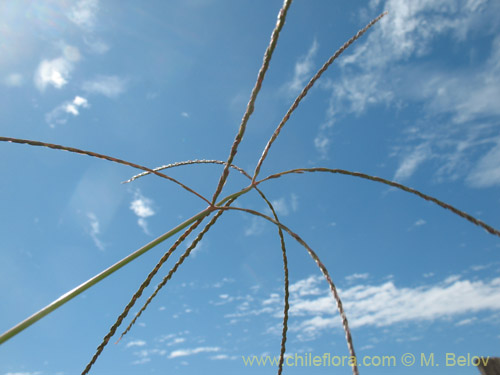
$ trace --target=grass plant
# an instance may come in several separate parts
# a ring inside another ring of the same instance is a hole
[[[130,331],[134,324],[162,288],[166,285],[203,237],[226,211],[241,211],[247,214],[261,217],[275,225],[280,239],[283,262],[283,273],[284,293],[282,333],[278,374],[282,374],[287,339],[289,303],[289,273],[284,231],[302,245],[316,264],[328,283],[332,295],[336,302],[345,334],[348,350],[351,356],[355,356],[353,339],[339,293],[327,268],[318,255],[297,233],[281,222],[272,204],[267,198],[262,189],[266,181],[283,178],[290,174],[327,173],[360,178],[387,185],[404,191],[436,204],[499,237],[500,231],[470,215],[438,199],[396,182],[362,173],[340,169],[316,168],[303,168],[284,171],[258,179],[261,168],[272,145],[291,116],[308,92],[327,69],[345,50],[383,17],[385,13],[380,15],[359,31],[331,56],[311,79],[294,101],[270,138],[259,159],[252,174],[233,164],[240,144],[243,140],[248,121],[254,111],[256,101],[274,52],[292,0],[285,0],[283,6],[279,12],[276,26],[272,32],[269,44],[265,52],[262,65],[260,69],[245,112],[226,161],[214,160],[191,160],[169,164],[154,169],[106,155],[65,146],[31,140],[5,137],[0,137],[0,141],[67,151],[125,165],[143,171],[124,182],[130,183],[149,174],[153,174],[176,184],[205,202],[207,207],[103,271],[65,294],[53,302],[7,331],[0,336],[0,345],[12,338],[25,329],[126,265],[172,236],[181,233],[177,240],[161,258],[144,280],[109,330],[102,339],[93,356],[83,370],[81,375],[89,373],[96,361],[154,277],[166,262],[192,232],[193,234],[203,222],[208,221],[146,301],[119,337],[118,341]],[[224,167],[212,197],[207,198],[181,182],[165,174],[168,169],[196,164],[217,164]],[[237,198],[255,189],[271,211],[272,217],[261,212],[233,205]],[[241,190],[220,198],[230,173],[231,169],[244,175],[249,180],[249,185]],[[359,373],[357,365],[353,364],[352,371],[354,375]]]

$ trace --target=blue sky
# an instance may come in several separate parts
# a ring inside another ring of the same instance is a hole
[[[348,169],[395,180],[445,201],[499,229],[500,225],[500,42],[500,3],[486,0],[378,0],[355,2],[297,1],[293,3],[235,163],[251,173],[270,135],[300,90],[335,50],[384,9],[390,13],[331,66],[294,114],[271,149],[260,176],[294,168],[317,166]],[[179,0],[138,2],[128,1],[8,1],[0,3],[0,127],[2,136],[32,139],[96,151],[151,167],[192,159],[226,160],[262,61],[282,1]],[[338,288],[352,329],[358,357],[390,355],[398,359],[398,367],[360,367],[361,374],[476,374],[475,367],[445,366],[445,355],[500,355],[500,239],[440,207],[384,185],[347,176],[316,173],[286,176],[261,185],[285,224],[300,235],[321,257]],[[0,331],[4,331],[146,243],[205,208],[206,203],[170,182],[151,175],[125,185],[120,183],[138,172],[128,167],[66,152],[6,143],[0,145],[1,180]],[[241,356],[279,356],[283,297],[283,268],[277,231],[270,223],[240,212],[225,212],[120,344],[109,343],[91,374],[124,374],[273,373],[277,369],[245,366]],[[150,270],[175,239],[170,239],[0,346],[0,375],[72,374],[81,372],[108,330]],[[348,355],[340,320],[325,280],[305,250],[287,235],[291,294],[287,355]],[[167,173],[210,198],[223,168],[214,164],[173,168]],[[434,355],[441,367],[402,366],[399,360],[404,353]],[[288,367],[285,374],[351,372],[350,367]],[[265,203],[252,192],[239,199],[237,205],[268,213]],[[240,190],[249,182],[232,171],[222,195]],[[183,245],[144,292],[147,297],[188,245]]]

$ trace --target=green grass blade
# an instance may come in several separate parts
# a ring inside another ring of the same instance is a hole
[[[214,209],[207,208],[196,215],[185,221],[129,255],[95,276],[60,297],[28,318],[21,322],[4,333],[0,337],[0,345],[21,332],[45,316],[52,312],[80,294],[94,285],[98,283],[124,266],[175,234],[198,220],[208,215]]]

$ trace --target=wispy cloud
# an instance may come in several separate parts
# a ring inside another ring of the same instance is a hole
[[[80,61],[80,53],[77,47],[67,45],[62,46],[62,55],[52,60],[42,60],[39,65],[35,73],[34,80],[36,86],[40,91],[44,91],[48,85],[52,86],[59,89],[66,85],[76,62]]]
[[[289,213],[289,208],[287,203],[283,197],[276,200],[272,200],[271,202],[277,214],[283,216],[287,216]]]
[[[326,159],[329,149],[331,142],[330,138],[325,134],[324,133],[324,129],[322,129],[319,134],[315,137],[314,141],[314,145],[317,151],[322,159]]]
[[[83,39],[84,42],[87,46],[91,52],[98,54],[103,54],[107,52],[110,48],[108,44],[102,40],[96,37],[92,36],[84,36]]]
[[[192,257],[196,257],[202,250],[204,247],[204,243],[203,241],[199,241],[193,250],[192,249],[191,255]]]
[[[212,356],[211,355],[210,360],[236,360],[242,357],[236,356],[230,356],[226,354],[217,354],[219,355]]]
[[[149,234],[148,225],[146,218],[153,216],[155,212],[152,206],[153,202],[151,199],[147,198],[141,194],[140,190],[136,190],[134,193],[134,198],[130,204],[130,208],[138,218],[138,225],[143,229],[144,233]]]
[[[252,217],[251,220],[250,225],[245,227],[244,231],[244,235],[247,236],[253,236],[258,235],[262,233],[264,229],[264,223],[262,219],[256,217]]]
[[[11,87],[18,87],[22,86],[24,82],[24,78],[22,74],[18,73],[11,73],[5,77],[3,81],[4,85]]]
[[[227,284],[232,283],[236,282],[235,281],[234,279],[226,277],[225,277],[221,280],[216,282],[211,285],[210,286],[210,287],[215,288],[220,288]]]
[[[91,212],[87,214],[87,215],[90,225],[90,235],[93,240],[95,244],[100,250],[104,250],[106,248],[98,237],[100,233],[100,225],[99,221],[94,213]]]
[[[221,350],[221,348],[219,347],[196,347],[198,348],[176,350],[171,352],[168,357],[169,359],[181,357],[189,356],[201,353],[212,352],[217,352]]]
[[[405,180],[411,177],[415,172],[420,164],[427,160],[431,158],[432,154],[429,145],[424,143],[416,147],[411,153],[404,156],[394,176],[394,180],[401,181]]]
[[[292,193],[289,198],[285,197],[281,197],[275,200],[271,200],[271,204],[272,204],[276,212],[280,216],[287,216],[292,212],[296,212],[299,207],[299,202],[297,194]],[[267,214],[271,214],[271,210],[266,206],[265,211]]]
[[[286,84],[287,91],[290,95],[294,95],[298,94],[305,84],[310,77],[314,64],[313,60],[316,54],[319,45],[316,39],[314,39],[306,55],[299,58],[295,65],[294,70],[294,75],[291,81]]]
[[[427,223],[426,220],[422,219],[419,219],[412,225],[417,226],[421,226],[426,224]]]
[[[155,348],[153,349],[143,349],[139,351],[133,352],[134,357],[135,356],[139,358],[131,363],[137,365],[139,365],[147,363],[151,361],[151,357],[154,356],[165,356],[168,352],[164,349]]]
[[[84,82],[82,87],[85,92],[96,94],[100,94],[106,96],[110,98],[115,98],[123,93],[126,89],[126,80],[121,78],[117,76],[99,76],[92,80]]]
[[[80,112],[79,111],[80,108],[88,108],[89,106],[87,99],[80,96],[76,96],[72,101],[67,101],[63,103],[45,115],[45,120],[52,128],[53,126],[66,124],[70,115],[74,116],[78,116]]]
[[[500,311],[500,277],[489,281],[454,280],[447,280],[436,285],[427,285],[413,288],[403,287],[397,287],[393,281],[378,285],[359,285],[341,291],[345,308],[349,316],[352,327],[373,326],[382,327],[404,322],[432,321],[443,318],[459,318],[465,314],[488,310]],[[335,310],[335,304],[333,300],[325,295],[314,299],[302,300],[297,304],[293,302],[291,312],[296,315],[302,315],[306,317],[297,329],[309,335],[315,335],[325,328],[339,327],[339,319],[331,315]]]
[[[74,23],[81,28],[87,31],[90,31],[94,28],[96,20],[96,14],[98,10],[99,6],[98,0],[78,0],[75,4],[70,10],[67,14],[67,17]]]
[[[39,375],[43,373],[39,371],[34,371],[36,372],[8,372],[4,374],[6,375]]]
[[[431,322],[439,319],[456,320],[456,324],[463,322],[465,314],[472,314],[482,312],[500,312],[500,277],[489,280],[466,279],[458,275],[453,275],[438,283],[409,287],[399,286],[392,280],[381,283],[366,283],[369,274],[355,274],[345,278],[357,283],[339,290],[351,327],[362,327],[369,326],[382,328],[401,323]],[[326,329],[341,328],[341,324],[337,314],[337,308],[329,290],[324,285],[323,276],[311,276],[290,285],[290,315],[299,322],[296,326],[291,327],[291,331],[297,332],[299,340],[308,340],[318,336]],[[268,297],[246,301],[246,308],[224,316],[228,318],[266,314],[278,319],[282,319],[282,295],[272,292]]]
[[[133,340],[135,341],[131,341],[126,344],[126,348],[133,347],[141,347],[146,345],[146,341],[142,340]]]
[[[425,121],[415,126],[416,132],[411,138],[413,146],[402,149],[398,154],[401,160],[395,175],[400,180],[407,179],[430,158],[443,163],[436,173],[437,178],[452,178],[465,177],[474,164],[472,151],[488,139],[487,128],[498,127],[500,108],[496,103],[500,94],[500,39],[498,35],[499,25],[493,14],[500,11],[500,3],[489,3],[485,1],[451,0],[385,0],[371,3],[370,9],[364,9],[363,18],[387,9],[390,16],[385,18],[339,60],[340,78],[335,81],[326,78],[319,86],[331,92],[330,104],[326,112],[326,120],[320,127],[314,143],[321,157],[326,157],[332,138],[328,128],[344,115],[365,112],[368,108],[381,105],[399,108],[414,104],[424,111]],[[460,63],[445,67],[434,41],[444,41],[464,52],[464,42],[476,42],[476,37],[493,36],[484,40],[491,44],[490,57],[475,57],[479,62],[474,64]],[[491,186],[492,182],[485,182],[480,186]],[[414,144],[419,135],[421,141]]]
[[[467,181],[470,186],[477,187],[489,187],[497,185],[500,185],[500,138],[495,146],[485,155],[479,160],[467,178]]]
[[[369,275],[368,273],[355,273],[346,277],[344,278],[348,281],[363,280],[364,280],[368,279]]]

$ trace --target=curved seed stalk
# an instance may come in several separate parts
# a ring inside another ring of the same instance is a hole
[[[231,148],[229,156],[212,199],[212,204],[215,204],[216,201],[221,192],[229,174],[229,165],[231,165],[237,152],[238,147],[244,135],[247,123],[254,110],[254,105],[257,97],[260,90],[279,37],[279,35],[285,23],[287,12],[293,0],[285,0],[283,5],[278,15],[278,20],[275,28],[272,33],[270,42],[265,52],[263,62],[258,74],[257,80],[253,89],[244,115],[237,134]]]
[[[32,146],[38,146],[80,154],[102,159],[116,163],[129,166],[131,167],[149,172],[173,182],[177,184],[186,190],[203,200],[210,205],[210,201],[189,187],[169,176],[144,166],[110,156],[89,151],[61,145],[31,140],[22,139],[7,137],[0,137],[0,141],[21,144],[26,144]]]
[[[371,27],[388,13],[384,12],[374,19],[366,26],[360,30],[329,58],[325,63],[313,77],[298,96],[281,121],[265,147],[256,167],[252,181],[253,184],[260,171],[261,166],[265,159],[271,146],[278,136],[281,130],[288,120],[293,112],[299,105],[302,99],[307,95],[308,91],[312,88],[315,83],[328,68],[345,50],[365,33]]]
[[[284,276],[284,314],[282,327],[282,336],[278,369],[278,375],[281,375],[283,370],[284,357],[286,349],[287,334],[288,326],[289,298],[289,281],[288,262],[284,237],[283,235],[282,228],[278,225],[278,234],[279,234],[282,251],[283,264]],[[271,203],[259,188],[255,186],[255,188],[257,191],[266,202],[272,213],[276,222],[280,223],[276,211]]]
[[[194,160],[183,161],[161,166],[153,169],[154,171],[158,171],[175,167],[187,165],[200,164],[214,164],[225,165],[226,162],[219,160],[196,159]],[[135,175],[129,179],[122,183],[129,183],[141,177],[151,174],[150,172],[142,172],[142,173]],[[247,177],[251,180],[251,178],[247,172],[235,165],[231,163],[230,167],[238,171]]]
[[[234,210],[246,212],[264,218],[284,230],[298,242],[303,246],[304,246],[309,254],[313,259],[323,274],[328,283],[333,296],[336,302],[339,313],[342,321],[342,325],[346,336],[346,340],[350,356],[356,357],[351,333],[341,299],[325,265],[323,264],[318,256],[299,235],[292,231],[285,225],[273,219],[266,215],[254,210],[238,207],[230,207],[226,206],[222,207],[217,206],[216,208],[220,210]],[[353,375],[359,375],[359,371],[356,362],[353,365]]]
[[[284,274],[284,313],[281,345],[280,352],[280,356],[278,368],[278,375],[282,374],[283,368],[284,356],[286,349],[286,345],[288,325],[289,297],[289,284],[288,263],[284,238],[281,227],[278,226],[278,234],[279,234],[282,251]],[[155,168],[156,171],[180,166],[198,164],[226,164],[226,162],[218,160],[204,160],[191,160],[173,163]],[[261,190],[255,186],[256,190],[266,203],[270,209],[276,221],[280,222],[273,206]],[[235,169],[251,180],[250,175],[245,170],[234,165],[230,165],[231,168]],[[133,320],[122,334],[117,342],[128,332],[139,316],[139,312]],[[123,183],[127,183],[150,173],[148,172],[144,172],[134,176]],[[142,307],[145,309],[147,304]]]
[[[136,321],[145,310],[158,293],[167,283],[172,277],[185,260],[191,253],[192,251],[202,239],[203,237],[208,231],[216,222],[223,212],[222,210],[219,210],[199,234],[191,244],[185,251],[173,267],[169,272],[157,286],[155,290],[147,300],[136,315],[132,321],[121,335],[119,341],[128,332]],[[226,207],[227,207],[236,199],[233,199],[226,203]]]
[[[102,352],[104,348],[108,343],[110,339],[115,333],[117,329],[121,324],[123,320],[128,314],[130,310],[135,304],[137,300],[142,294],[143,290],[148,286],[153,278],[161,267],[175,250],[199,224],[203,221],[204,217],[195,222],[186,230],[163,256],[141,285],[118,318],[117,319],[103,339],[101,343],[97,348],[95,353],[90,361],[87,365],[82,373],[84,375],[88,373]]]
[[[456,208],[455,207],[429,195],[422,193],[417,190],[396,182],[382,178],[358,172],[354,172],[341,169],[317,168],[302,168],[282,172],[271,175],[257,182],[256,185],[268,180],[278,178],[288,174],[300,174],[306,172],[324,172],[348,175],[382,183],[402,190],[418,196],[424,199],[424,200],[432,202],[452,212],[474,224],[481,227],[491,234],[495,235],[500,237],[500,231],[469,214]]]

